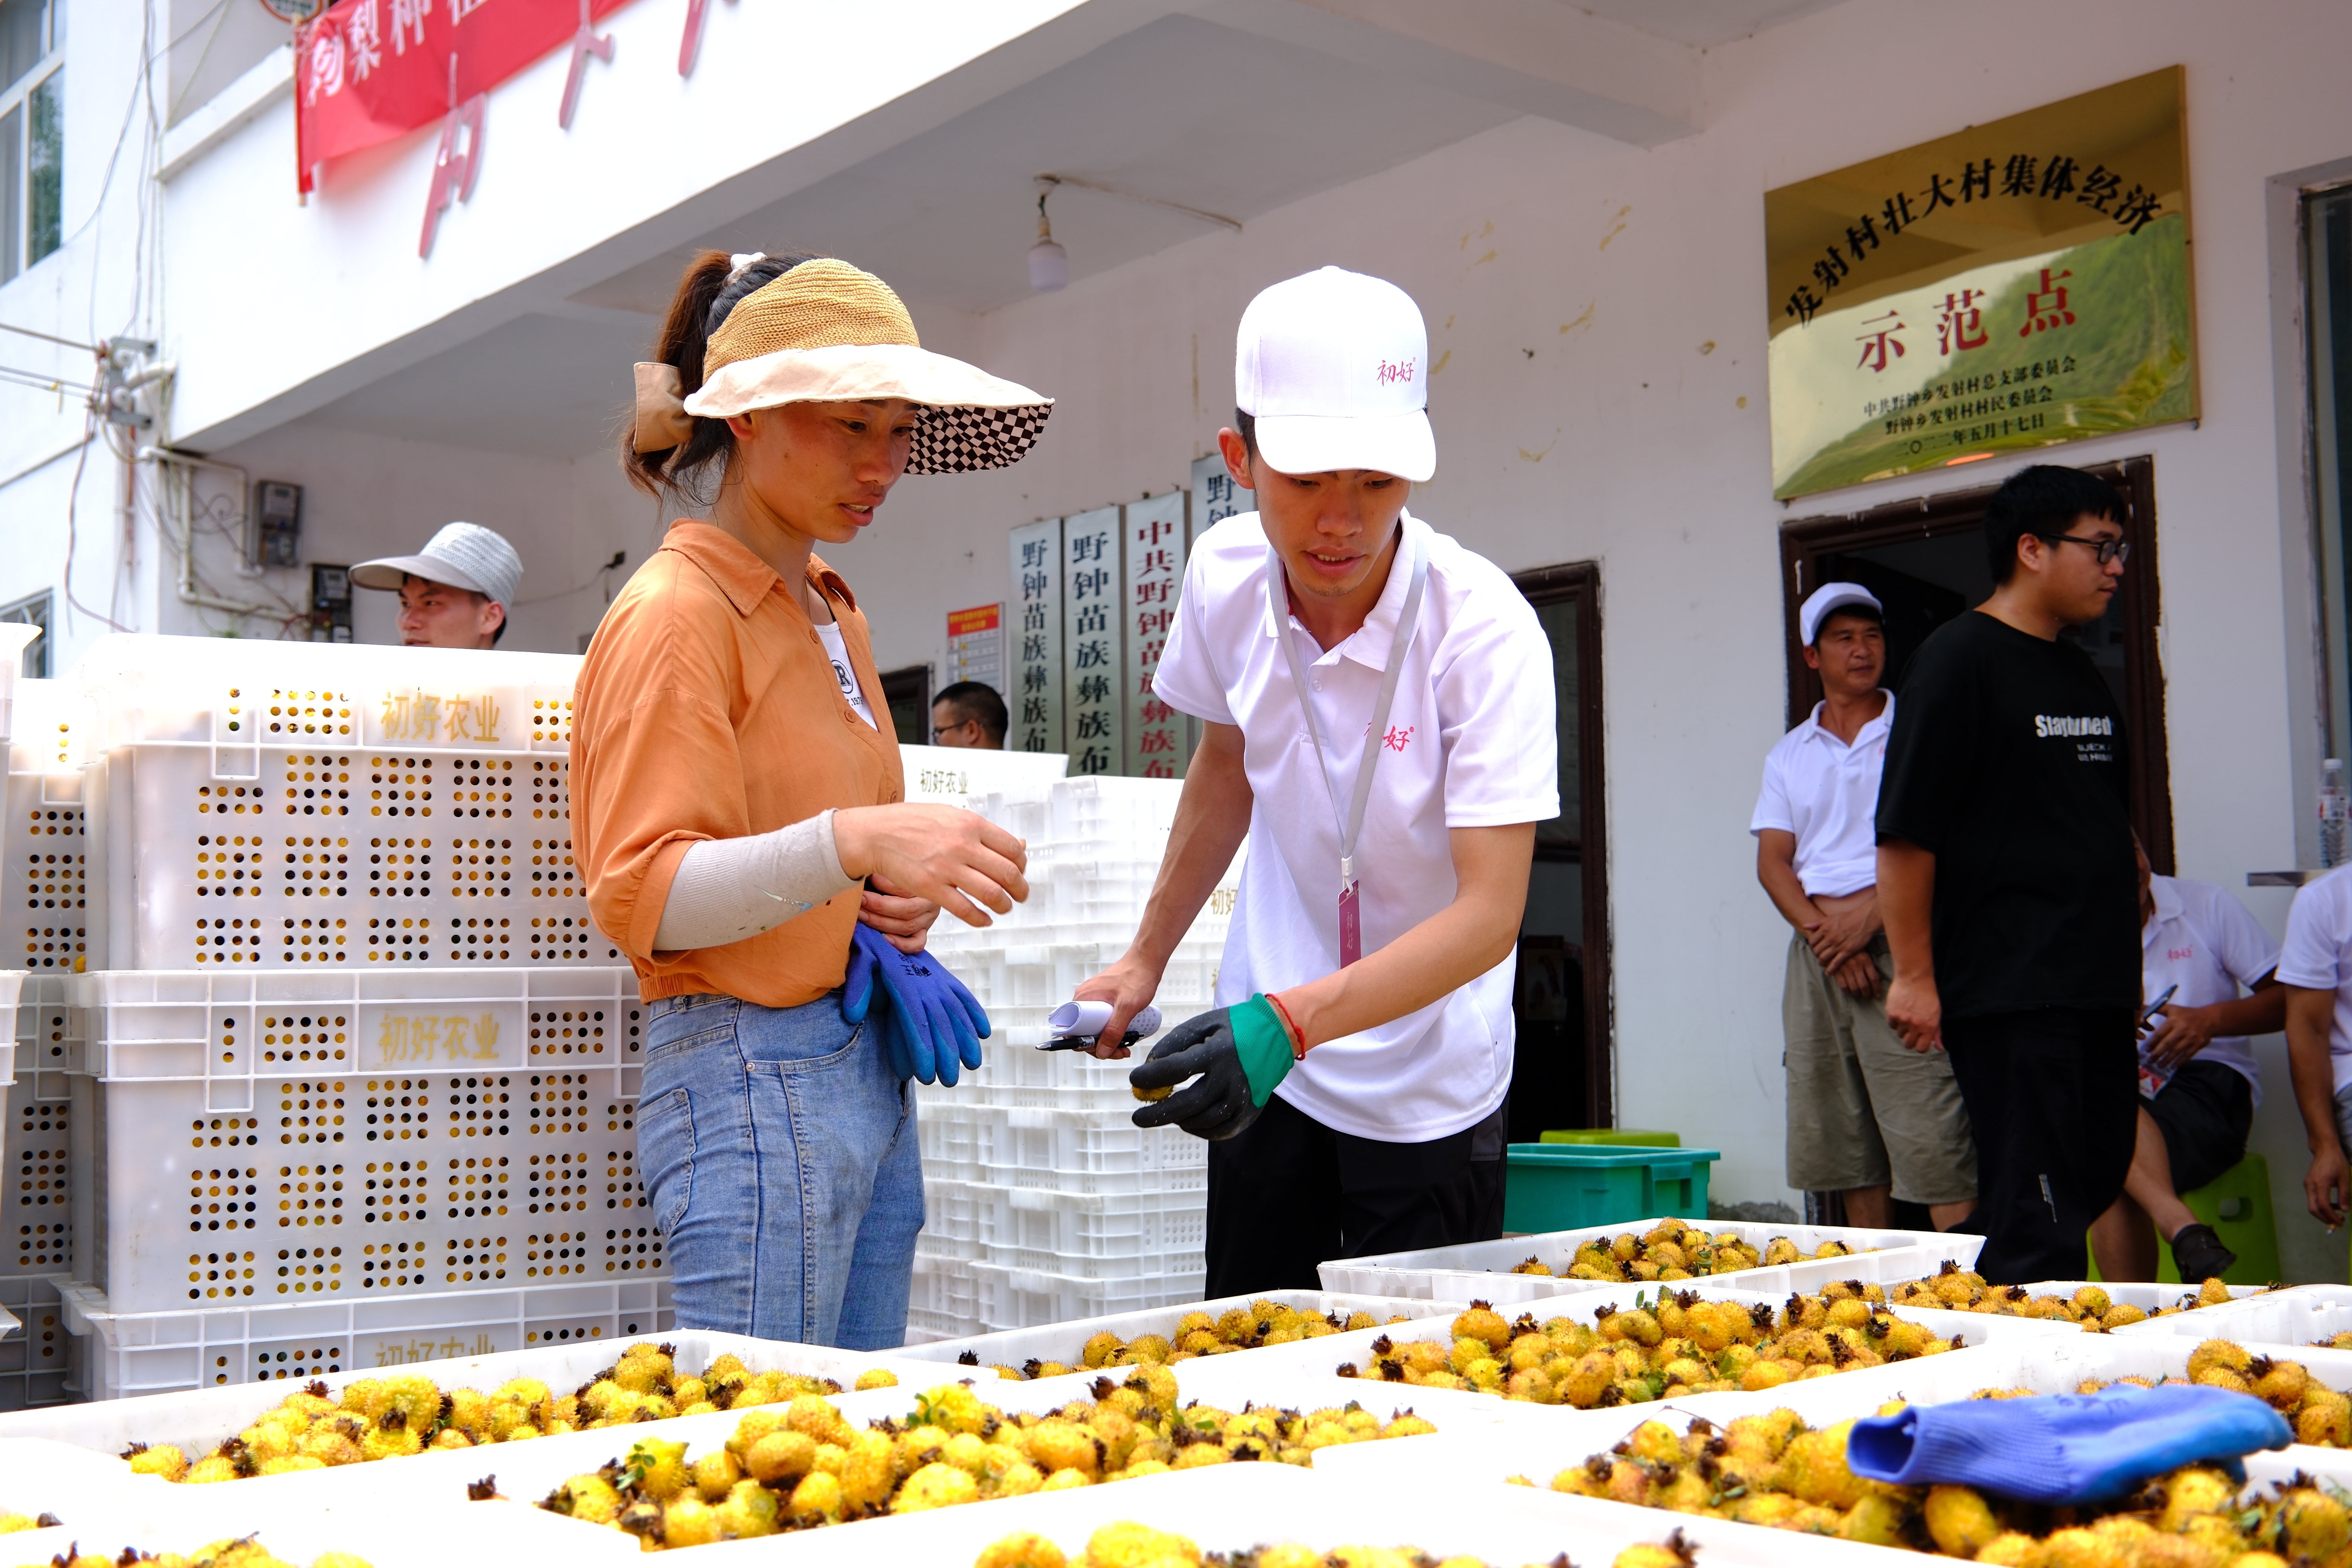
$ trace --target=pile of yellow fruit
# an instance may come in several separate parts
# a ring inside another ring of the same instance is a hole
[[[0,1534],[9,1534],[59,1526],[64,1522],[56,1514],[46,1511],[36,1517],[14,1512],[0,1513]]]
[[[1563,1267],[1556,1268],[1533,1255],[1510,1271],[1520,1274],[1621,1282],[1675,1281],[1764,1266],[1851,1255],[1851,1249],[1838,1241],[1824,1242],[1811,1255],[1802,1253],[1787,1237],[1770,1238],[1762,1251],[1733,1231],[1712,1235],[1685,1221],[1666,1218],[1639,1237],[1630,1232],[1610,1238],[1593,1238],[1580,1244]]]
[[[2268,1500],[2237,1501],[2238,1486],[2216,1467],[2187,1466],[2113,1503],[2061,1508],[2015,1501],[1958,1485],[1904,1488],[1863,1479],[1848,1468],[1845,1451],[1853,1420],[1811,1429],[1794,1411],[1783,1410],[1737,1418],[1720,1430],[1703,1418],[1694,1418],[1685,1437],[1656,1420],[1645,1423],[1617,1447],[1553,1478],[1554,1490],[1891,1547],[1936,1552],[2003,1568],[2286,1568],[2286,1564],[2339,1563],[2352,1548],[2352,1514],[2337,1489],[2306,1483],[2284,1486]]]
[[[1346,1317],[1307,1312],[1261,1298],[1245,1309],[1232,1309],[1213,1317],[1201,1310],[1184,1314],[1171,1335],[1143,1334],[1129,1342],[1106,1331],[1088,1338],[1074,1361],[1048,1361],[1033,1358],[1019,1368],[997,1363],[990,1368],[1003,1379],[1027,1380],[1060,1375],[1079,1371],[1151,1364],[1172,1365],[1202,1356],[1216,1355],[1379,1326],[1382,1321],[1361,1310]],[[966,1351],[958,1358],[961,1365],[976,1367],[982,1364],[976,1352]],[[1410,1321],[1398,1315],[1386,1321],[1392,1324]]]
[[[1345,1544],[1328,1552],[1295,1543],[1266,1545],[1234,1553],[1203,1553],[1192,1539],[1132,1521],[1118,1521],[1097,1528],[1076,1560],[1070,1559],[1048,1538],[1028,1531],[1010,1533],[983,1549],[973,1568],[1488,1568],[1483,1560],[1463,1554],[1440,1559],[1417,1549]],[[1566,1560],[1560,1557],[1550,1568],[1560,1568]]]
[[[142,1568],[150,1563],[155,1568],[294,1568],[269,1552],[257,1539],[250,1536],[212,1542],[191,1554],[168,1553],[154,1555],[127,1549],[119,1558],[69,1550],[41,1564],[26,1564],[24,1568]],[[310,1568],[370,1568],[365,1560],[346,1552],[326,1552],[314,1559]]]
[[[1785,1309],[1703,1300],[1696,1291],[1662,1292],[1654,1305],[1619,1310],[1601,1306],[1592,1327],[1559,1316],[1538,1324],[1531,1313],[1509,1322],[1483,1302],[1453,1320],[1448,1338],[1398,1342],[1384,1335],[1374,1342],[1369,1365],[1339,1364],[1339,1375],[1492,1394],[1532,1403],[1596,1408],[1727,1390],[1761,1391],[1790,1382],[1945,1352],[1953,1342],[1864,1300],[1792,1297]]]
[[[1307,1465],[1322,1447],[1433,1432],[1432,1424],[1405,1411],[1385,1423],[1356,1404],[1306,1414],[1261,1406],[1236,1414],[1197,1404],[1179,1408],[1175,1376],[1161,1366],[1137,1367],[1122,1386],[1097,1379],[1094,1401],[1077,1400],[1045,1415],[1011,1415],[983,1403],[966,1383],[922,1394],[906,1421],[882,1421],[859,1433],[824,1399],[809,1395],[745,1416],[723,1447],[691,1458],[683,1442],[641,1440],[622,1461],[564,1481],[538,1506],[636,1534],[646,1550],[669,1549],[1118,1480],[1244,1459]]]
[[[2067,1298],[2052,1293],[2034,1296],[2022,1286],[1990,1287],[1980,1275],[1948,1261],[1936,1277],[1887,1285],[1851,1286],[1870,1300],[1884,1300],[1890,1304],[2076,1322],[2086,1331],[2100,1332],[2147,1320],[2231,1301],[2229,1288],[2220,1279],[2209,1279],[2194,1292],[2184,1292],[2178,1303],[2150,1310],[2113,1301],[2108,1293],[2095,1286],[2083,1286]]]
[[[178,1446],[135,1444],[122,1456],[135,1473],[154,1474],[174,1482],[205,1483],[404,1457],[428,1449],[460,1449],[683,1415],[707,1414],[782,1403],[797,1396],[842,1393],[835,1381],[773,1372],[753,1373],[731,1352],[716,1358],[699,1375],[677,1376],[672,1346],[641,1342],[629,1346],[614,1365],[570,1394],[555,1394],[539,1379],[515,1379],[489,1392],[462,1388],[446,1394],[430,1379],[415,1373],[354,1380],[335,1397],[318,1381],[290,1395],[211,1454],[192,1462]],[[857,1379],[857,1389],[896,1385],[895,1375],[877,1369]]]

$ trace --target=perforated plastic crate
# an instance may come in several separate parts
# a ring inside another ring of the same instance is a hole
[[[67,1282],[61,1275],[0,1275],[0,1304],[19,1320],[22,1331],[0,1342],[0,1411],[32,1409],[68,1403],[79,1396],[70,1384],[72,1343],[59,1294],[59,1284]]]
[[[120,1312],[104,1291],[79,1283],[60,1287],[69,1331],[86,1338],[90,1397],[104,1398],[277,1380],[306,1381],[327,1373],[486,1355],[583,1341],[614,1341],[662,1331],[674,1325],[667,1279],[641,1279],[624,1282],[568,1284],[306,1303],[163,1312]]]
[[[967,1265],[976,1293],[977,1328],[982,1331],[999,1331],[1199,1300],[1204,1292],[1205,1276],[1202,1270],[1104,1279],[1077,1278],[1067,1274],[977,1261]]]
[[[929,1338],[966,1337],[980,1331],[978,1285],[971,1258],[948,1258],[929,1255],[919,1244],[912,1279],[908,1323],[908,1342],[918,1342],[918,1334]]]
[[[926,1100],[919,1121],[927,1176],[1082,1194],[1205,1191],[1206,1143],[1177,1128],[1139,1129],[1123,1113],[1013,1108]]]
[[[926,1184],[927,1204],[934,1205],[927,1224],[975,1248],[969,1256],[1011,1267],[1091,1279],[1204,1271],[1204,1193],[1153,1191],[1091,1195],[980,1184],[939,1182]]]
[[[0,824],[0,904],[5,907],[7,945],[0,959],[34,973],[69,973],[89,957],[89,867],[81,768],[92,727],[90,704],[77,689],[60,681],[24,680],[16,689],[16,737],[9,745],[5,824]]]
[[[73,1177],[88,1215],[74,1272],[106,1292],[115,1311],[474,1289],[645,1276],[664,1265],[633,1157],[637,1046],[635,984],[624,971],[481,969],[303,974],[92,973],[73,981],[89,1024],[90,1110],[72,1117]]]

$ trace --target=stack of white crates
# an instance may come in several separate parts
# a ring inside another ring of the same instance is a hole
[[[1138,926],[1164,850],[1181,784],[1175,781],[1096,777],[1031,783],[970,797],[970,806],[1028,842],[1030,898],[1009,917],[977,931],[943,917],[929,945],[982,1001],[995,1027],[982,1068],[951,1089],[933,1086],[919,1091],[928,1222],[919,1243],[909,1340],[961,1336],[1200,1300],[1204,1287],[1205,1143],[1178,1129],[1137,1129],[1127,1062],[1102,1061],[1082,1052],[1044,1052],[1049,1011],[1122,954]],[[1209,1007],[1241,871],[1238,857],[1170,963],[1155,1002],[1171,1026]]]
[[[634,1163],[639,1047],[635,985],[621,955],[592,928],[570,841],[568,747],[573,657],[138,637],[102,638],[66,680],[17,687],[5,834],[8,912],[25,921],[27,983],[6,1129],[5,1270],[36,1359],[33,1314],[55,1300],[77,1364],[52,1387],[0,1363],[0,1404],[206,1386],[653,1331],[670,1324],[663,1258]]]

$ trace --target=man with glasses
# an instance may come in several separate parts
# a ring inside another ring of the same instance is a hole
[[[935,697],[932,705],[931,744],[947,748],[1003,750],[1009,720],[1007,706],[997,691],[984,683],[966,680],[950,684]]]
[[[2124,728],[2114,697],[2086,652],[2061,633],[2101,619],[2120,584],[2126,556],[2125,504],[2108,485],[2074,469],[2037,464],[2014,474],[1990,500],[1984,531],[1994,593],[1929,637],[1911,663],[1888,743],[1876,815],[1879,897],[1895,972],[1886,1004],[1890,1024],[1912,1050],[1947,1049],[1979,1144],[1979,1272],[1997,1285],[2084,1277],[2086,1229],[2121,1194],[2133,1156],[2137,1116],[2136,1026],[2140,992],[2140,924]]]

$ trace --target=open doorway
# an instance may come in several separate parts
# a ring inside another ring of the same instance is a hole
[[[1539,825],[1520,940],[1514,1008],[1517,1044],[1507,1135],[1513,1142],[1534,1142],[1548,1129],[1606,1128],[1613,1124],[1611,987],[1601,757],[1601,685],[1598,566],[1588,562],[1518,574],[1513,579],[1533,605],[1550,642],[1555,675],[1560,816]]]
[[[1805,596],[1826,581],[1852,581],[1869,588],[1885,604],[1890,685],[1898,697],[1911,656],[1936,628],[1984,600],[1993,584],[1981,540],[1990,487],[1834,517],[1806,519],[1783,527],[1781,540],[1790,727],[1806,717],[1822,699],[1819,677],[1804,664],[1799,642],[1797,611]],[[2101,622],[2074,630],[2108,682],[2128,727],[2131,816],[2156,871],[2170,875],[2174,853],[2161,668],[2155,641],[2159,619],[2157,531],[2150,458],[2139,458],[2083,469],[2114,486],[2126,501],[2125,528],[2132,547],[2121,585]]]

